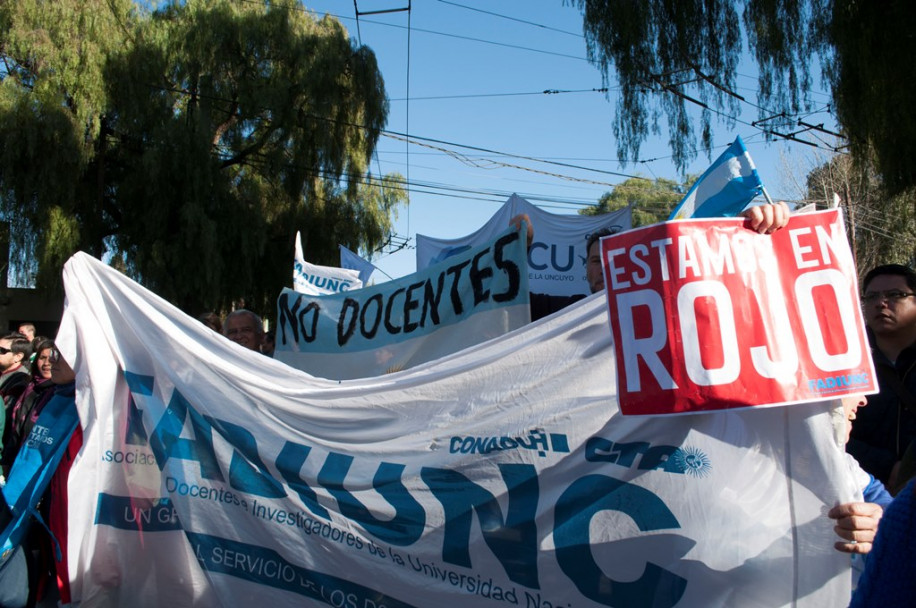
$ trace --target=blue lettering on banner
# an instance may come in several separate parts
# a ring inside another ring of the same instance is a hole
[[[120,529],[153,532],[180,530],[181,526],[177,513],[171,500],[166,497],[153,500],[127,496],[118,496],[100,492],[98,496],[95,524],[105,525]]]
[[[566,245],[566,251],[560,252],[560,246],[553,244],[548,245],[542,242],[536,242],[532,243],[528,250],[528,255],[529,267],[541,271],[551,268],[557,271],[566,272],[571,269],[575,261],[574,245]],[[549,254],[548,259],[544,260],[541,251],[543,250],[549,250]]]
[[[415,608],[410,604],[375,590],[339,577],[298,566],[285,559],[277,552],[271,549],[205,534],[186,532],[187,537],[202,568],[207,571],[232,576],[255,583],[289,591],[319,601],[336,608]]]
[[[606,606],[651,606],[655,608],[670,608],[678,602],[686,589],[687,580],[653,563],[647,563],[642,575],[634,581],[620,581],[609,578],[594,560],[589,534],[590,521],[600,511],[618,511],[629,517],[641,531],[651,531],[680,528],[679,522],[659,497],[644,488],[602,475],[588,475],[573,482],[560,497],[556,504],[554,532],[557,560],[561,568],[583,595]]]
[[[328,520],[328,511],[317,502],[315,491],[300,473],[313,448],[286,441],[273,464],[285,483],[276,479],[259,455],[256,439],[249,431],[231,423],[201,414],[175,389],[150,439],[150,447],[161,470],[174,458],[198,465],[200,481],[185,481],[169,475],[165,480],[169,493],[240,506],[257,517],[280,517],[266,506],[242,504],[244,494],[276,498],[286,497],[288,487],[296,492],[312,515]],[[533,464],[495,463],[507,488],[497,496],[456,470],[422,467],[420,477],[444,511],[441,559],[448,564],[471,569],[472,531],[480,535],[511,581],[535,590],[540,589],[538,562],[538,471]],[[632,582],[617,582],[606,576],[592,557],[589,541],[590,521],[599,510],[617,510],[633,518],[642,531],[680,528],[678,522],[659,497],[642,487],[595,473],[572,481],[557,502],[553,532],[556,543],[555,559],[563,571],[588,598],[607,606],[646,605],[672,606],[683,593],[687,581],[655,564],[647,563],[643,576]],[[354,457],[328,451],[315,481],[335,498],[341,515],[362,526],[368,533],[394,546],[406,547],[418,541],[426,528],[426,511],[403,483],[405,464],[379,462],[371,486],[391,506],[384,519],[377,518],[345,485]],[[697,465],[710,466],[701,451],[642,443],[625,444],[592,437],[586,445],[586,461],[684,473]],[[251,573],[252,561],[231,561],[231,568],[214,548],[225,541],[188,533],[201,539],[199,546],[206,545],[203,567],[267,584],[283,580]],[[495,441],[499,449],[534,449],[570,452],[566,436],[535,430],[526,438],[500,437]],[[228,475],[221,469],[213,442],[215,433],[233,446]],[[271,550],[245,545],[243,549],[230,549],[250,556],[255,554],[297,570]],[[296,525],[310,518],[284,510],[282,519]],[[226,482],[231,490],[206,485],[201,481]],[[193,438],[180,437],[189,422]],[[472,526],[475,514],[480,526]]]
[[[309,283],[322,290],[333,293],[338,293],[351,290],[353,286],[353,282],[348,280],[330,277],[317,274],[310,274],[306,272],[304,266],[297,260],[294,264],[294,270],[298,278],[304,282]]]
[[[808,388],[812,393],[825,394],[840,392],[845,392],[858,387],[865,387],[869,385],[869,378],[868,373],[859,373],[857,374],[848,374],[836,376],[831,376],[808,380]]]
[[[533,429],[525,436],[492,436],[486,437],[468,436],[464,437],[458,436],[451,437],[449,443],[449,453],[472,454],[488,454],[493,452],[520,449],[537,450],[537,454],[541,457],[545,457],[549,451],[561,453],[569,453],[568,440],[566,434],[546,433],[541,429]]]
[[[591,462],[608,462],[623,467],[641,470],[661,470],[667,472],[702,477],[708,476],[712,468],[711,463],[707,455],[700,450],[689,447],[682,448],[668,445],[652,445],[648,442],[616,442],[602,437],[591,437],[586,442],[585,459]]]

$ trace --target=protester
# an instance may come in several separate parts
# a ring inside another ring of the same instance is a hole
[[[223,334],[223,326],[222,322],[217,314],[213,312],[207,312],[202,314],[198,318],[199,321],[219,334]]]
[[[34,340],[36,333],[36,328],[34,324],[30,323],[22,323],[18,328],[18,333],[22,334],[26,339],[30,341]]]
[[[844,540],[835,543],[835,548],[839,551],[848,553],[863,554],[869,553],[883,513],[883,508],[890,504],[892,498],[882,483],[863,470],[851,456],[847,454],[849,467],[858,485],[863,490],[863,501],[840,504],[832,508],[828,513],[828,517],[837,521],[833,530]],[[850,433],[854,427],[853,422],[857,417],[858,408],[866,406],[868,401],[864,395],[853,395],[842,398],[844,418],[843,424],[845,428],[844,442],[848,442]]]
[[[81,426],[77,423],[73,433],[48,487],[48,505],[47,520],[48,526],[59,547],[59,553],[54,552],[54,571],[56,575],[57,589],[60,599],[60,605],[65,606],[71,603],[68,568],[68,548],[67,544],[68,524],[68,481],[70,469],[83,443]],[[55,397],[73,400],[75,396],[75,385],[76,375],[73,369],[56,348],[51,350],[52,380],[55,385]]]
[[[846,448],[865,470],[883,482],[892,493],[905,483],[912,474],[900,475],[901,466],[912,472],[911,464],[901,465],[909,447],[911,454],[916,436],[916,318],[916,272],[905,266],[892,264],[875,267],[867,273],[863,282],[862,302],[865,320],[872,344],[872,354],[880,390],[879,394],[871,396],[869,407],[859,416]]]
[[[784,227],[788,222],[790,214],[788,206],[783,202],[772,204],[758,205],[744,210],[741,214],[747,221],[745,227],[762,234],[770,234]],[[596,293],[605,289],[599,243],[601,238],[616,233],[615,229],[605,228],[587,235],[586,252],[586,274],[591,293]],[[532,293],[530,296],[531,320],[534,321],[554,313],[586,297],[585,293],[565,296]],[[529,216],[521,213],[510,220],[510,225],[519,230],[523,221],[527,227],[527,241],[529,248],[533,241],[534,231]]]
[[[27,606],[29,590],[28,583],[28,567],[24,549],[20,546],[12,550],[10,555],[0,556],[0,607],[7,608],[21,608]],[[13,514],[2,492],[0,492],[0,530],[4,530],[13,520]]]
[[[36,356],[38,351],[38,346],[43,342],[44,342],[50,339],[44,336],[36,335],[31,341],[31,348],[30,363],[35,361]]]
[[[249,349],[259,352],[264,340],[264,333],[262,321],[258,315],[246,309],[237,309],[227,316],[224,328],[224,334],[231,340]]]
[[[55,347],[53,341],[47,339],[36,347],[36,357],[31,366],[31,379],[21,395],[12,406],[4,430],[3,438],[2,467],[4,475],[8,475],[16,456],[21,448],[22,443],[29,434],[43,406],[54,394],[54,384],[51,378],[52,365],[50,360],[51,354]]]
[[[275,348],[275,331],[270,331],[265,333],[263,342],[260,348],[261,353],[269,357],[273,357]]]
[[[22,394],[30,380],[30,376],[23,364],[27,359],[31,350],[29,342],[21,334],[13,333],[0,338],[0,397],[3,403],[4,414],[0,421],[0,437],[7,437],[6,428],[12,413],[12,407]]]
[[[886,510],[880,527],[874,540],[874,546],[865,563],[865,567],[854,593],[850,608],[912,606],[916,600],[916,519],[916,478],[900,492]]]
[[[28,563],[29,598],[26,606],[45,605],[57,605],[56,600],[60,598],[60,605],[69,605],[69,578],[66,573],[67,547],[67,476],[74,457],[81,446],[82,437],[75,405],[75,373],[53,345],[46,354],[50,369],[50,379],[54,386],[52,397],[34,407],[35,422],[29,435],[24,437],[3,492],[11,506],[12,518],[4,531],[13,548],[22,546]],[[59,575],[58,586],[51,585],[56,571]]]

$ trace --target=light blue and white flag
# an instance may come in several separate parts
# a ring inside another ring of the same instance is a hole
[[[739,135],[735,141],[704,173],[691,188],[669,217],[669,221],[690,218],[729,217],[736,216],[758,195],[763,193],[763,185],[755,166]]]
[[[343,245],[339,245],[340,255],[340,267],[346,269],[355,270],[359,272],[359,279],[364,285],[368,283],[369,278],[376,268],[372,263],[366,260]]]

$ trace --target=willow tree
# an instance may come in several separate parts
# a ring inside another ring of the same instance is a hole
[[[855,158],[864,166],[874,153],[875,165],[893,194],[916,184],[916,116],[910,109],[916,88],[916,64],[911,60],[916,43],[910,30],[916,19],[916,3],[905,0],[874,2],[839,0],[567,0],[581,8],[589,58],[608,79],[614,78],[620,86],[613,124],[620,158],[633,160],[639,157],[640,146],[651,132],[667,131],[675,162],[681,170],[696,156],[697,140],[709,150],[715,116],[724,116],[725,126],[733,126],[742,100],[736,84],[740,60],[746,48],[759,67],[758,96],[750,101],[759,107],[760,126],[767,134],[788,134],[804,126],[798,116],[813,109],[811,72],[821,66],[821,76],[832,92],[835,112]]]
[[[265,3],[201,0],[168,3],[153,12],[126,0],[23,0],[0,7],[3,71],[0,86],[0,192],[3,214],[13,225],[13,258],[22,268],[32,264],[42,285],[58,280],[61,264],[77,249],[106,259],[189,312],[221,307],[241,298],[256,309],[269,312],[281,287],[290,283],[294,235],[301,229],[309,261],[328,264],[337,260],[337,243],[372,250],[388,240],[396,207],[406,199],[397,176],[370,179],[367,166],[388,111],[383,82],[371,50],[354,45],[339,22],[329,17],[317,19],[292,0]]]
[[[618,210],[629,206],[632,210],[632,226],[636,227],[649,225],[667,220],[671,212],[687,191],[693,178],[689,182],[681,184],[669,179],[657,178],[653,180],[646,178],[629,178],[601,197],[596,206],[583,209],[579,212],[584,215],[597,215]]]

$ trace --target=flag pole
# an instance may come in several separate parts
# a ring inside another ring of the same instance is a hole
[[[765,198],[767,203],[771,205],[775,204],[766,189],[761,182],[761,189],[762,193]]]

